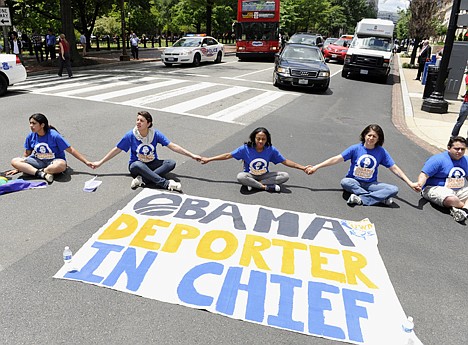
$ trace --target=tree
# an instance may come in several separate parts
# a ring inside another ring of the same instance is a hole
[[[412,0],[410,3],[409,9],[411,17],[409,23],[409,33],[412,38],[414,38],[414,48],[418,47],[420,42],[424,39],[435,35],[436,31],[436,18],[435,16],[437,4],[437,0]],[[411,56],[410,64],[414,64],[416,56],[417,49],[413,49]]]

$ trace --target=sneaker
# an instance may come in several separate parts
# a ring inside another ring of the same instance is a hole
[[[54,176],[53,175],[48,173],[44,173],[44,177],[43,177],[48,183],[52,183],[54,179]]]
[[[392,198],[391,197],[389,198],[384,200],[383,203],[384,204],[387,206],[391,206],[393,203],[394,202]]]
[[[167,189],[170,191],[181,191],[182,189],[181,183],[177,182],[173,180],[168,180],[169,184],[168,183]]]
[[[452,207],[450,214],[456,222],[462,222],[467,219],[468,215],[467,214],[464,210],[458,208]]]
[[[268,184],[270,185],[266,185],[266,191],[271,192],[278,192],[279,194],[280,190],[281,190],[279,185],[273,184]]]
[[[141,176],[137,176],[137,177],[133,179],[131,183],[131,187],[132,189],[136,189],[138,187],[145,185],[145,183],[143,181]]]
[[[347,199],[347,204],[351,205],[355,204],[360,205],[362,205],[362,201],[360,197],[354,194],[351,194],[348,200]]]

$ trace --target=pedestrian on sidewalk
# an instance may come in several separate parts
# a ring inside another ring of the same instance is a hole
[[[45,50],[46,58],[46,62],[50,56],[51,61],[56,59],[55,47],[56,43],[56,37],[53,32],[52,29],[48,29],[48,33],[47,33],[45,42],[46,46]]]
[[[418,184],[422,189],[421,195],[425,199],[441,207],[449,208],[451,214],[455,221],[462,222],[466,220],[468,216],[468,187],[464,186],[468,175],[468,159],[464,156],[467,145],[466,139],[460,136],[450,137],[447,147],[447,151],[435,155],[429,158],[424,165],[418,178]]]
[[[431,48],[429,44],[429,40],[424,40],[422,46],[420,53],[418,57],[418,71],[415,80],[421,80],[421,76],[423,72],[425,67],[425,62],[430,61],[431,53]]]
[[[42,35],[38,34],[37,31],[34,31],[34,32],[31,39],[34,46],[34,50],[37,62],[43,62],[44,60],[43,52],[42,45],[43,47],[43,42]],[[39,57],[40,55],[40,59]]]
[[[201,157],[170,141],[164,134],[153,128],[153,119],[150,113],[146,111],[139,111],[136,120],[136,126],[131,130],[127,132],[114,148],[109,151],[101,160],[91,163],[97,168],[114,157],[122,151],[126,152],[130,150],[129,171],[133,178],[131,185],[132,189],[149,184],[153,184],[162,189],[181,191],[182,189],[181,183],[166,178],[166,175],[175,168],[176,162],[170,159],[162,160],[158,159],[156,148],[158,144],[166,146],[173,151],[199,161]]]
[[[388,152],[382,147],[384,142],[384,133],[381,127],[376,124],[370,124],[360,133],[360,139],[361,143],[350,146],[340,154],[330,158],[318,164],[313,166],[306,171],[308,174],[312,174],[321,168],[330,166],[344,161],[351,160],[350,168],[345,178],[341,179],[341,185],[343,189],[351,194],[347,202],[350,205],[356,204],[368,206],[380,203],[390,206],[393,202],[392,198],[396,196],[398,192],[398,187],[394,185],[383,183],[377,181],[378,169],[379,165],[383,165],[393,173],[408,184],[414,191],[420,191],[418,183],[410,181],[404,172],[397,166]]]
[[[10,36],[10,49],[11,53],[17,55],[22,63],[24,64],[24,62],[22,56],[22,44],[21,40],[18,39],[18,35],[16,31],[13,31]]]
[[[21,172],[44,179],[49,183],[53,182],[54,176],[52,175],[64,172],[67,168],[67,163],[64,150],[91,168],[95,168],[84,156],[70,145],[53,126],[50,125],[46,116],[40,113],[36,113],[29,117],[29,124],[31,132],[26,138],[24,146],[25,150],[23,157],[12,158],[11,164],[15,169],[8,172],[8,176]]]
[[[452,131],[451,136],[454,137],[459,135],[459,132],[466,119],[468,115],[468,68],[466,68],[465,71],[465,77],[466,91],[464,97],[463,102],[461,106],[458,118],[454,127]]]
[[[63,69],[65,67],[67,71],[69,79],[73,76],[71,68],[70,55],[70,47],[69,43],[66,39],[64,34],[60,34],[59,37],[59,55],[60,65],[58,73],[58,76],[62,77]]]
[[[258,127],[249,135],[249,141],[245,143],[230,153],[226,153],[211,157],[201,157],[201,163],[206,164],[212,161],[225,160],[232,158],[243,161],[244,171],[237,174],[237,181],[244,186],[250,191],[252,188],[280,193],[281,189],[280,185],[289,180],[289,174],[286,172],[269,172],[269,162],[276,164],[281,163],[286,166],[304,171],[311,166],[304,166],[287,159],[272,145],[271,136],[268,130],[263,127]]]
[[[80,37],[80,43],[82,47],[82,56],[86,56],[87,53],[86,48],[87,50],[87,42],[86,37],[83,33]]]
[[[139,60],[139,47],[138,45],[140,40],[139,39],[136,34],[132,32],[130,40],[131,48],[131,52],[133,59]]]

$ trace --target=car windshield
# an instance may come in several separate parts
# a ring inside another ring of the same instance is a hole
[[[370,36],[372,37],[358,37],[353,40],[351,48],[355,48],[362,49],[377,50],[390,52],[392,48],[391,39],[389,38],[380,37],[376,37]]]
[[[311,47],[309,48],[305,47],[287,46],[284,49],[282,54],[282,58],[286,59],[299,60],[305,60],[320,61],[321,59],[321,55],[319,50]]]
[[[303,35],[294,35],[290,38],[289,43],[297,43],[304,44],[315,45],[316,43],[316,38],[315,36]]]
[[[346,46],[349,46],[351,42],[351,41],[340,38],[341,39],[336,40],[333,44],[333,45],[340,46],[344,46],[346,41]]]
[[[173,47],[196,47],[200,45],[201,45],[201,38],[182,38],[173,44]]]

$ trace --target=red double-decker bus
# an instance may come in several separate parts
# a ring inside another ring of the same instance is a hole
[[[238,0],[237,22],[233,24],[236,41],[236,55],[239,59],[246,58],[273,58],[276,53],[280,51],[279,32],[280,6],[280,0]]]

